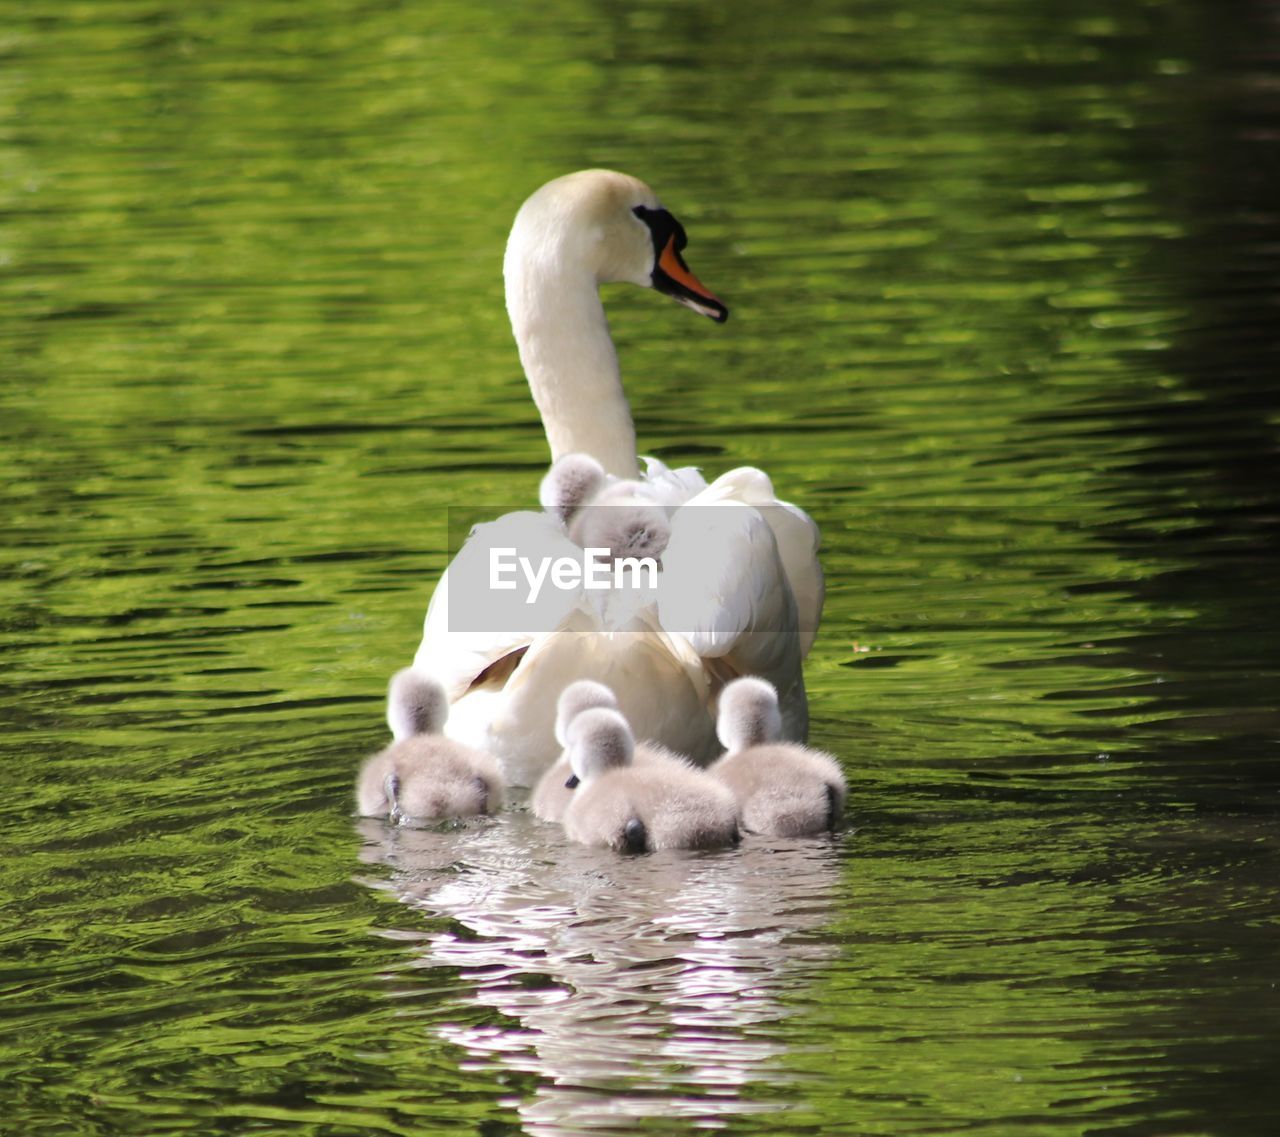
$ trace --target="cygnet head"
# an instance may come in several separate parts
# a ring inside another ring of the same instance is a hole
[[[555,461],[540,483],[539,498],[541,505],[566,525],[572,516],[602,489],[606,480],[605,470],[597,460],[586,454],[572,453],[563,455]]]
[[[387,703],[387,722],[394,738],[398,741],[417,735],[440,734],[448,717],[449,706],[445,687],[437,680],[417,673],[410,667],[397,672],[390,681]]]
[[[642,501],[626,505],[592,505],[581,511],[574,521],[570,536],[585,549],[608,549],[614,561],[620,558],[649,558],[658,561],[670,542],[671,528],[665,509]]]
[[[742,677],[725,686],[720,695],[716,729],[721,744],[731,753],[777,740],[781,733],[781,718],[776,690],[768,681],[755,677]]]
[[[624,281],[659,290],[691,309],[723,323],[729,311],[691,272],[681,256],[687,240],[683,227],[660,203],[651,189],[636,178],[613,171],[596,169],[565,175],[546,184],[529,197],[518,212],[508,243],[504,270],[509,287],[545,256],[557,263],[580,265],[600,282]]]
[[[555,727],[555,738],[563,749],[568,746],[568,725],[582,712],[595,708],[617,709],[616,697],[610,688],[599,682],[584,679],[573,682],[563,689],[557,701],[557,713]]]
[[[572,775],[565,783],[567,788],[576,788],[580,782],[586,782],[612,770],[630,765],[634,751],[634,739],[626,719],[616,710],[600,707],[584,711],[574,718],[568,728],[568,750]]]

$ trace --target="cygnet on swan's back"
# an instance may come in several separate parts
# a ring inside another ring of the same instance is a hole
[[[671,529],[666,509],[657,501],[654,491],[642,482],[628,479],[609,479],[599,462],[585,454],[570,453],[557,460],[542,481],[539,494],[542,505],[564,524],[569,537],[583,548],[603,548],[609,550],[612,558],[660,558],[671,538]]]

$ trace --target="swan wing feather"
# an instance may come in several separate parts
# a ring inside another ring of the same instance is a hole
[[[501,574],[515,586],[496,593],[492,587],[493,553],[500,550],[504,564],[512,562],[507,549],[534,566],[563,557],[581,561],[582,549],[571,541],[551,517],[542,512],[517,511],[475,526],[439,581],[428,606],[421,643],[414,659],[414,669],[437,678],[445,685],[451,702],[459,698],[486,668],[510,653],[529,646],[540,632],[560,626],[583,601],[582,589],[557,588],[545,578],[532,604],[525,601],[534,592],[518,563],[514,571]]]

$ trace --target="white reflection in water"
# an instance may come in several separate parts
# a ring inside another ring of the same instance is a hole
[[[427,935],[415,966],[456,968],[475,1000],[512,1019],[511,1027],[439,1025],[439,1036],[467,1050],[481,1066],[534,1074],[539,1087],[531,1099],[515,1103],[528,1134],[599,1132],[638,1117],[683,1117],[706,1124],[726,1115],[787,1108],[782,1102],[751,1100],[747,1084],[789,1080],[778,1057],[786,1050],[770,1028],[800,999],[807,979],[838,950],[824,932],[838,884],[838,843],[831,839],[748,839],[736,850],[713,853],[666,852],[630,858],[565,843],[559,829],[517,812],[492,821],[446,830],[390,829],[377,822],[361,822],[364,860],[395,866],[391,880],[374,882],[429,915],[449,917],[456,929]]]

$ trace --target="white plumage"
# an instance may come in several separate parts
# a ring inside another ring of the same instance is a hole
[[[662,290],[694,310],[723,321],[728,312],[690,273],[681,256],[685,234],[645,184],[621,174],[596,169],[557,179],[534,193],[517,214],[504,261],[507,303],[521,358],[555,458],[586,455],[572,479],[543,486],[543,503],[558,488],[564,505],[589,500],[619,480],[638,483],[643,505],[664,513],[670,536],[656,532],[662,567],[657,590],[624,594],[543,588],[533,612],[505,593],[486,598],[481,619],[459,598],[487,569],[492,547],[515,547],[534,557],[583,556],[564,523],[575,510],[509,514],[478,529],[442,577],[429,607],[413,669],[442,681],[452,707],[446,733],[497,756],[509,781],[531,786],[560,753],[554,736],[555,702],[566,685],[586,677],[608,685],[635,732],[704,763],[717,754],[713,709],[720,686],[740,674],[762,674],[779,692],[783,738],[802,740],[807,732],[807,708],[801,666],[816,631],[823,599],[817,528],[804,512],[776,498],[768,476],[752,468],[735,469],[708,484],[693,468],[672,469],[651,458],[640,475],[632,421],[597,287],[606,281],[625,281]],[[614,525],[598,536],[620,540]]]

